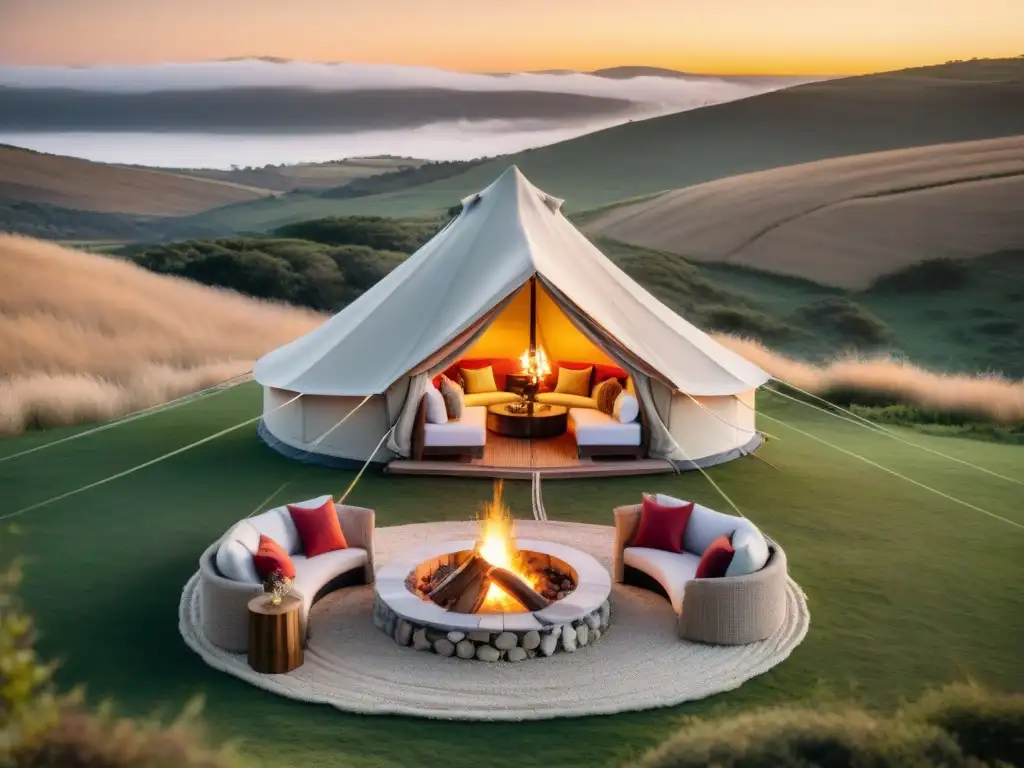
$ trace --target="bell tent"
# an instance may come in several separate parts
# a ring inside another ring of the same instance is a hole
[[[276,450],[297,458],[343,467],[412,456],[419,405],[438,374],[468,359],[519,359],[524,350],[540,349],[549,361],[585,361],[596,366],[615,366],[629,375],[625,386],[636,397],[645,432],[644,457],[667,460],[682,468],[720,463],[754,450],[762,442],[754,421],[754,391],[770,378],[766,372],[723,346],[670,310],[609,260],[561,213],[562,201],[539,190],[513,165],[486,189],[463,200],[461,213],[419,250],[360,297],[315,330],[265,355],[255,366],[254,377],[264,388],[264,412],[259,435]]]

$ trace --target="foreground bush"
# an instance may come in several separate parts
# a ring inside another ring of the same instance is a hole
[[[1024,696],[999,696],[969,685],[955,685],[929,695],[894,716],[877,716],[858,709],[781,707],[716,719],[693,720],[640,761],[642,768],[881,768],[999,768],[1024,764]]]
[[[196,720],[200,707],[198,701],[191,704],[177,722],[165,727],[154,721],[143,722],[113,718],[107,706],[94,715],[84,710],[79,694],[60,696],[52,680],[54,665],[41,662],[34,648],[35,634],[31,618],[23,611],[14,591],[22,578],[19,564],[15,563],[0,571],[0,768],[241,768],[241,764],[230,748],[210,748],[204,745]]]

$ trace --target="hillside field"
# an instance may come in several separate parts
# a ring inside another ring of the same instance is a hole
[[[219,180],[188,177],[160,170],[110,165],[65,156],[45,154],[8,146],[0,146],[0,203],[14,202],[44,204],[82,211],[150,216],[182,216],[233,203],[252,200],[269,195],[270,190]]]
[[[1009,138],[949,144],[839,158],[732,177],[674,191],[606,211],[586,223],[587,231],[628,243],[679,254],[692,261],[724,263],[850,289],[865,289],[880,277],[925,260],[970,258],[1024,248],[1024,135]]]
[[[497,158],[450,178],[389,193],[348,200],[333,200],[310,194],[286,195],[205,213],[182,224],[201,225],[223,233],[261,231],[294,221],[332,215],[373,214],[393,216],[436,215],[489,184],[508,166],[515,163],[532,182],[549,193],[566,199],[566,211],[577,212],[630,198],[702,183],[735,175],[847,155],[1024,134],[1024,58],[943,65],[813,83],[654,119],[637,121],[556,144]]]

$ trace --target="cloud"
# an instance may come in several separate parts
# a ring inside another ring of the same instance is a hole
[[[479,92],[538,91],[626,99],[637,103],[671,107],[688,108],[746,97],[792,84],[795,80],[786,78],[734,79],[722,77],[641,77],[623,80],[606,78],[581,73],[565,74],[516,73],[499,76],[455,72],[423,67],[342,63],[332,64],[293,61],[281,62],[257,59],[133,66],[57,67],[0,67],[0,87],[29,88],[64,88],[93,91],[140,93],[159,91],[194,91],[257,87],[290,87],[329,91],[429,88]]]

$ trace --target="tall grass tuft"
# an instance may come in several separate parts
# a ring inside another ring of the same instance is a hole
[[[176,278],[154,274],[125,261],[77,251],[23,237],[0,235],[0,434],[107,419],[167,401],[249,371],[258,356],[318,326],[325,318],[311,311],[261,301]]]
[[[995,375],[956,375],[930,372],[904,361],[887,358],[868,359],[842,358],[821,366],[797,361],[774,353],[755,341],[728,336],[715,336],[719,342],[762,368],[778,379],[839,404],[885,405],[898,404],[912,405],[925,411],[966,415],[1003,424],[1018,424],[1024,421],[1024,382],[1011,381]]]

